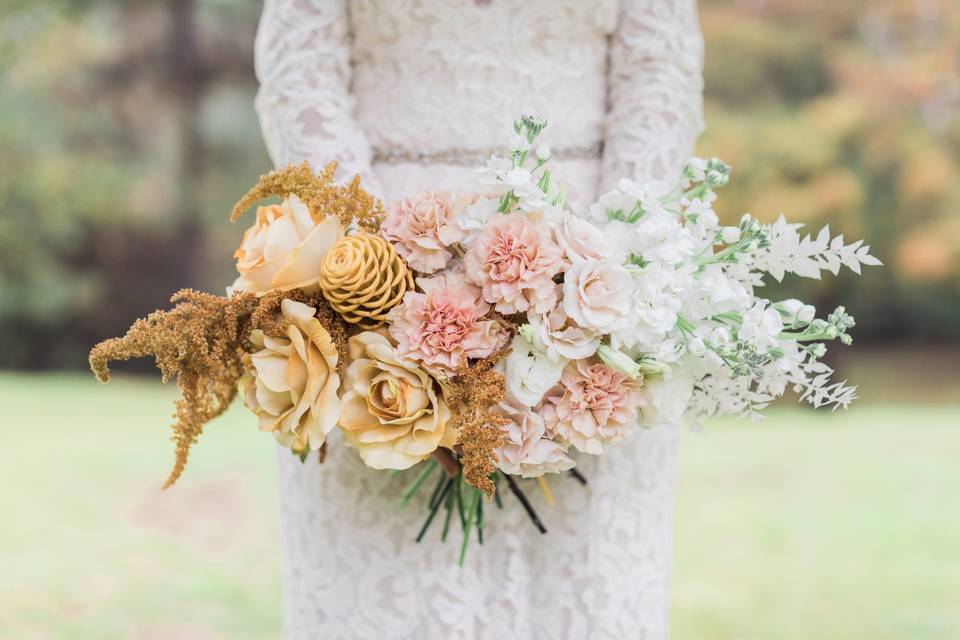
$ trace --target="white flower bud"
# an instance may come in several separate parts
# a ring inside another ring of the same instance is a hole
[[[525,138],[521,135],[515,135],[510,142],[510,150],[514,152],[521,152],[526,150],[529,148],[529,144]]]
[[[549,144],[543,143],[538,145],[536,149],[536,155],[539,160],[544,161],[548,160],[551,155],[551,150]]]
[[[636,379],[641,373],[641,368],[634,360],[622,352],[607,345],[600,345],[597,351],[597,354],[605,365],[609,368],[624,374],[632,379]]]
[[[787,299],[779,303],[779,305],[788,316],[795,317],[798,315],[804,306],[803,302],[797,299]]]
[[[826,346],[822,343],[814,343],[809,345],[808,349],[813,356],[817,358],[820,358],[824,356],[826,352]]]
[[[533,326],[529,324],[524,324],[519,328],[518,333],[525,339],[529,342],[533,343],[535,332]]]
[[[739,240],[741,236],[741,232],[739,228],[735,227],[723,227],[720,233],[722,241],[727,244],[732,244]]]
[[[505,177],[505,182],[512,187],[523,187],[531,182],[531,176],[530,171],[523,167],[514,167]]]
[[[691,353],[696,354],[702,354],[706,348],[704,341],[700,338],[695,336],[689,340],[688,345],[688,349]]]

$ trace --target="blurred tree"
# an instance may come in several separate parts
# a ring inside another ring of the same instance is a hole
[[[253,110],[252,44],[261,3],[251,0],[127,0],[7,0],[0,4],[0,291],[0,368],[83,367],[87,348],[101,338],[122,333],[132,319],[165,304],[168,294],[185,285],[219,292],[233,277],[230,255],[242,231],[225,220],[234,200],[268,167]],[[950,0],[806,3],[786,0],[700,0],[706,43],[707,129],[699,153],[720,156],[734,165],[734,179],[718,203],[728,220],[747,210],[770,220],[781,211],[816,228],[825,223],[852,236],[867,238],[888,267],[868,271],[864,279],[842,278],[821,283],[790,283],[825,307],[843,298],[858,316],[857,337],[959,338],[960,330],[960,6]]]
[[[222,231],[232,201],[267,165],[253,114],[252,44],[259,3],[200,3],[182,0],[161,3],[142,0],[120,4],[88,2],[18,3],[4,7],[0,23],[6,45],[0,48],[0,108],[5,115],[0,125],[0,207],[0,256],[0,366],[33,367],[80,365],[91,342],[123,331],[131,319],[164,304],[171,292],[183,286],[222,290],[229,267],[229,245]]]
[[[858,316],[857,337],[902,339],[908,336],[931,339],[960,338],[960,116],[960,5],[944,0],[919,3],[908,0],[894,0],[866,5],[851,0],[829,3],[799,3],[788,0],[736,1],[704,0],[700,14],[707,44],[706,68],[707,132],[701,141],[700,154],[720,156],[735,165],[733,179],[718,203],[722,214],[730,221],[746,210],[769,220],[780,214],[808,223],[811,232],[826,224],[850,236],[866,238],[887,268],[869,270],[862,279],[847,276],[818,283],[789,282],[825,307],[843,299]]]

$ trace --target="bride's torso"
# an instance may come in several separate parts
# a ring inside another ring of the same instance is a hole
[[[349,4],[352,30],[352,90],[355,100],[355,116],[377,153],[484,149],[506,140],[520,111],[541,113],[551,121],[546,140],[554,145],[591,147],[601,141],[606,98],[607,39],[615,23],[618,1],[585,2],[581,0],[492,0],[488,2],[429,0],[398,2],[394,0],[354,0]]]
[[[308,159],[316,166],[338,158],[346,175],[361,171],[387,202],[430,188],[471,190],[475,167],[510,141],[512,121],[525,112],[545,117],[550,123],[544,137],[555,153],[550,167],[566,180],[577,213],[595,198],[601,170],[600,145],[605,143],[604,174],[644,178],[648,162],[615,166],[622,151],[675,161],[689,154],[699,126],[699,49],[693,0],[486,0],[267,0],[257,48],[258,76],[263,84],[257,102],[266,141],[276,165]],[[521,483],[551,533],[541,537],[510,493],[499,511],[491,506],[484,529],[485,545],[472,547],[462,570],[455,565],[456,547],[439,543],[441,525],[436,523],[422,545],[412,541],[423,519],[425,495],[418,495],[404,511],[394,506],[408,479],[372,471],[332,433],[326,464],[302,463],[282,449],[279,457],[287,637],[550,638],[666,638],[670,521],[678,429],[665,426],[636,432],[601,458],[581,455],[577,466],[590,480],[586,488],[567,477],[551,479],[557,505],[550,507],[534,482]]]
[[[503,147],[512,134],[511,123],[522,113],[544,116],[550,124],[543,138],[553,148],[558,164],[565,165],[578,201],[593,198],[606,109],[608,39],[616,23],[619,0],[491,0],[487,2],[428,0],[354,0],[348,4],[352,34],[351,63],[355,118],[373,148],[374,171],[388,200],[436,184],[455,190],[469,187],[470,167],[482,164],[490,152]],[[427,172],[414,167],[430,166]]]

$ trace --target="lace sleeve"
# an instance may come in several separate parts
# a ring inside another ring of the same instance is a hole
[[[620,178],[647,179],[669,178],[678,171],[692,153],[696,139],[703,129],[702,98],[703,41],[699,26],[695,0],[623,0],[618,28],[613,35],[609,65],[609,104],[605,124],[605,147],[600,184],[600,193],[613,189]]]
[[[353,98],[350,91],[350,36],[346,0],[266,0],[255,43],[255,69],[260,86],[256,99],[256,107],[267,149],[275,166],[308,160],[316,171],[332,159],[340,162],[338,177],[345,178],[357,173],[363,174],[366,187],[378,191],[370,173],[371,151],[369,142],[353,118]]]

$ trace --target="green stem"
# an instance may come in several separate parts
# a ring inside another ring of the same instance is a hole
[[[453,495],[448,492],[445,502],[445,506],[446,512],[441,539],[442,542],[446,542],[450,526],[450,524],[453,512]],[[448,481],[452,483],[452,480]]]
[[[480,499],[477,505],[477,533],[479,544],[483,546],[483,529],[485,524],[484,520],[483,501],[484,500]]]
[[[431,509],[434,506],[438,499],[438,497],[446,481],[449,479],[445,473],[441,473],[438,479],[438,482],[430,497],[428,504]]]
[[[437,464],[436,460],[431,458],[425,467],[408,487],[404,492],[399,504],[399,508],[405,506],[410,499],[430,474],[435,469]]]
[[[692,334],[695,326],[683,317],[678,315],[677,318],[676,325],[681,331],[685,333]]]
[[[459,564],[462,568],[464,562],[466,551],[469,544],[471,530],[473,525],[475,515],[477,511],[477,506],[481,494],[480,490],[470,486],[470,504],[467,510],[467,517],[464,524],[463,535],[463,540],[460,553]]]
[[[442,497],[432,509],[429,514],[426,520],[422,526],[416,538],[416,542],[420,543],[439,509],[440,504],[449,492],[452,486],[452,480],[448,480],[442,494]]]
[[[462,527],[465,526],[466,519],[463,504],[462,483],[462,472],[456,476],[454,487],[454,499],[458,512]]]

